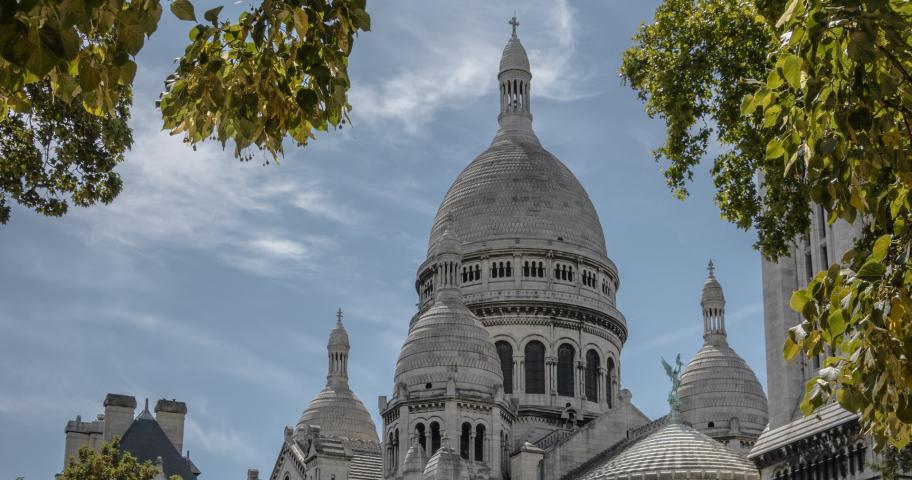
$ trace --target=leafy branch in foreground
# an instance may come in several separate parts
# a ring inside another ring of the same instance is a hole
[[[137,66],[134,59],[158,26],[163,9],[161,0],[21,0],[0,2],[0,119],[5,122],[0,142],[18,154],[0,159],[0,224],[9,220],[11,200],[44,214],[60,216],[66,212],[70,194],[75,205],[86,206],[98,201],[110,202],[120,190],[119,178],[112,170],[132,141],[110,143],[107,139],[95,136],[96,148],[82,148],[80,160],[53,165],[46,160],[40,165],[36,153],[22,147],[30,137],[40,147],[48,135],[32,129],[37,118],[48,132],[76,131],[82,147],[87,147],[93,133],[75,127],[94,123],[110,126],[128,120]],[[283,153],[283,140],[290,136],[302,147],[319,131],[343,125],[351,108],[347,99],[350,84],[346,67],[356,34],[371,27],[364,0],[257,0],[234,21],[219,19],[222,6],[205,12],[201,23],[190,0],[170,0],[170,10],[177,18],[197,23],[190,30],[189,43],[160,101],[164,128],[192,145],[214,136],[224,147],[232,141],[236,158],[249,161],[252,146],[264,150],[276,161]],[[44,149],[65,158],[53,137]],[[45,107],[50,104],[65,114],[51,114]]]
[[[822,205],[832,221],[862,222],[865,232],[843,261],[816,275],[807,288],[794,293],[791,304],[805,319],[790,331],[783,353],[787,356],[828,354],[824,368],[810,381],[802,407],[806,414],[832,399],[857,414],[864,431],[872,435],[879,449],[889,444],[902,451],[912,436],[912,267],[912,49],[912,3],[896,0],[761,0],[734,2],[719,0],[667,0],[657,9],[655,22],[641,27],[625,55],[621,72],[646,105],[647,114],[665,119],[668,137],[655,156],[671,163],[665,174],[671,187],[682,197],[694,166],[701,161],[714,139],[723,147],[711,170],[717,189],[716,199],[723,216],[743,228],[755,227],[758,233],[757,248],[772,261],[789,252],[793,240],[807,233],[812,205]]]

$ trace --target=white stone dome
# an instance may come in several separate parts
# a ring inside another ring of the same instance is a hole
[[[523,245],[559,249],[577,247],[589,252],[598,258],[606,257],[605,239],[598,215],[587,193],[576,177],[559,159],[543,148],[537,140],[526,136],[498,134],[488,149],[466,167],[453,183],[442,202],[435,219],[429,243],[429,250],[437,243],[447,222],[463,244],[463,251],[467,253],[483,248],[487,242],[502,240],[511,241],[520,240]]]
[[[502,72],[509,70],[517,70],[530,71],[530,64],[525,50],[518,37],[513,36],[508,42],[504,49],[500,64],[499,71]]]
[[[376,427],[370,415],[364,405],[350,389],[345,385],[327,385],[309,404],[303,412],[296,426],[296,432],[306,431],[307,427],[313,425],[319,426],[321,435],[347,439],[379,443]]]
[[[580,478],[584,480],[611,479],[623,480],[628,479],[650,479],[663,480],[667,479],[706,480],[759,480],[760,476],[758,470],[748,459],[709,437],[688,426],[677,423],[672,423],[638,441],[616,456],[593,468]]]
[[[758,436],[768,422],[767,398],[753,370],[725,341],[704,344],[687,366],[682,375],[678,392],[682,420],[713,436],[717,433],[723,436],[730,431]],[[739,425],[734,426],[730,425],[731,418],[737,418]]]
[[[395,385],[405,385],[410,395],[426,393],[439,396],[441,389],[446,389],[450,378],[454,378],[456,390],[463,396],[479,396],[490,399],[495,393],[495,387],[503,385],[503,377],[495,347],[488,332],[468,309],[462,303],[457,294],[456,298],[439,295],[434,305],[420,315],[412,327],[401,349],[395,372]]]

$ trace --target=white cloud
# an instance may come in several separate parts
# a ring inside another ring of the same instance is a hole
[[[350,94],[354,118],[377,122],[396,120],[402,124],[406,132],[414,133],[434,117],[436,111],[447,106],[457,106],[496,92],[495,80],[502,48],[509,34],[505,18],[503,27],[492,31],[490,24],[462,19],[458,22],[427,21],[422,15],[454,17],[470,12],[473,18],[501,18],[504,13],[502,6],[486,2],[460,3],[442,7],[446,12],[433,12],[418,5],[415,10],[402,9],[396,15],[401,19],[396,26],[411,33],[422,47],[400,57],[405,59],[391,75],[381,79],[371,78],[369,86],[355,81]],[[520,34],[529,55],[533,76],[533,96],[567,101],[590,95],[579,90],[578,80],[585,76],[582,68],[570,65],[575,48],[574,13],[567,0],[548,0],[525,5],[520,14],[521,24],[528,23],[530,32],[543,32],[536,36]]]
[[[189,415],[185,422],[187,440],[184,444],[198,446],[204,450],[217,456],[231,458],[247,463],[254,463],[264,455],[253,447],[254,442],[245,439],[235,430],[226,426],[213,427],[201,424]]]

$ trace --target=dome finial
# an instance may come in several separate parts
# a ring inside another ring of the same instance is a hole
[[[508,23],[512,26],[512,38],[516,38],[517,37],[516,30],[520,23],[518,22],[514,10],[514,14],[512,18]]]
[[[704,320],[704,339],[707,343],[720,344],[726,342],[726,335],[724,318],[725,306],[724,294],[722,288],[715,275],[715,266],[712,260],[710,259],[707,266],[708,274],[707,280],[704,284],[701,297],[701,304]]]
[[[337,311],[336,316],[337,324],[342,324],[343,314],[341,307],[339,307]]]

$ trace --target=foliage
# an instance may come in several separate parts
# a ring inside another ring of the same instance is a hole
[[[834,398],[845,408],[858,413],[861,424],[881,448],[889,443],[901,449],[909,443],[912,423],[912,270],[909,263],[912,250],[912,150],[912,48],[909,44],[912,3],[895,0],[803,0],[777,1],[666,0],[657,12],[656,23],[643,26],[634,38],[636,45],[625,53],[622,72],[646,104],[648,114],[665,118],[669,138],[655,156],[669,160],[668,183],[680,193],[715,136],[725,151],[716,157],[712,172],[718,191],[716,198],[724,217],[747,229],[752,223],[758,232],[757,247],[771,260],[788,253],[793,239],[807,233],[811,205],[822,205],[832,221],[864,222],[866,231],[853,250],[794,295],[790,305],[803,315],[804,321],[790,331],[784,350],[785,356],[830,354],[823,369],[810,381],[802,407],[806,414]],[[760,187],[752,191],[755,177]]]
[[[365,10],[365,0],[263,0],[259,6],[241,14],[237,22],[219,21],[220,7],[204,12],[209,25],[199,24],[190,30],[191,43],[180,60],[175,79],[160,104],[167,129],[174,133],[185,133],[185,141],[194,144],[214,134],[224,147],[229,139],[235,141],[235,155],[241,157],[245,148],[254,145],[271,153],[274,158],[283,151],[282,142],[287,134],[304,146],[313,135],[313,131],[343,124],[350,109],[346,97],[350,85],[346,67],[356,31],[370,29],[370,19]],[[190,6],[182,18],[196,21]],[[172,8],[190,3],[184,0],[173,2]]]
[[[116,93],[115,115],[96,116],[86,111],[78,102],[82,99],[77,95],[72,104],[54,97],[48,82],[28,84],[23,91],[32,108],[25,113],[10,113],[0,121],[0,224],[9,221],[10,209],[8,199],[49,216],[61,216],[67,212],[69,197],[76,206],[88,206],[97,202],[110,203],[122,189],[122,181],[113,168],[124,159],[124,152],[132,146],[132,134],[128,126],[130,93],[129,87],[121,87]]]
[[[248,161],[252,156],[244,151],[253,146],[267,151],[275,161],[283,152],[283,141],[288,135],[303,147],[318,131],[343,125],[351,108],[346,98],[350,84],[346,70],[355,34],[371,27],[364,0],[258,0],[235,21],[219,19],[222,7],[207,10],[200,21],[190,0],[170,0],[170,10],[178,19],[197,22],[190,30],[189,43],[160,101],[165,130],[183,135],[186,143],[194,145],[214,135],[224,146],[233,141],[235,157]],[[159,24],[163,8],[161,0],[17,0],[0,2],[0,117],[45,118],[48,129],[59,131],[72,127],[66,116],[49,116],[36,110],[51,100],[80,106],[104,125],[128,118],[132,87],[137,68],[135,58]],[[97,157],[84,160],[80,173],[89,178],[106,177],[111,181],[103,193],[77,195],[69,180],[63,183],[25,176],[31,170],[5,165],[5,176],[20,172],[20,180],[4,178],[3,189],[8,184],[42,184],[41,188],[73,192],[75,204],[86,205],[96,200],[111,201],[120,187],[108,165],[113,160]],[[54,200],[35,200],[14,190],[0,190],[0,201],[8,197],[48,215],[62,215],[66,205]],[[70,109],[76,123],[91,123],[90,118]],[[38,85],[48,95],[37,95],[34,86]],[[29,134],[15,129],[22,142]],[[53,117],[60,125],[49,125]],[[5,210],[8,218],[9,206],[0,204]]]
[[[140,464],[129,452],[122,452],[119,448],[119,439],[115,438],[111,443],[104,444],[99,453],[85,446],[78,451],[78,458],[71,458],[58,480],[150,480],[158,474],[156,467],[149,461]],[[180,480],[180,476],[171,476],[171,480]]]

